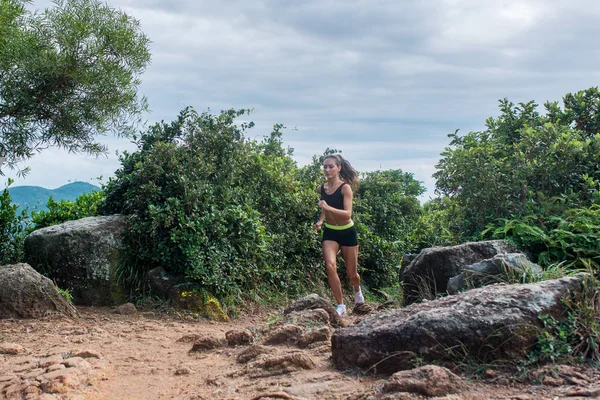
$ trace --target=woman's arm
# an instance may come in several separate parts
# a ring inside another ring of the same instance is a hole
[[[315,230],[320,231],[323,223],[325,219],[325,212],[326,211],[322,210],[318,221],[313,226]],[[321,193],[321,185],[318,185],[317,187],[317,191],[320,195]]]
[[[314,229],[318,231],[320,230],[325,219],[325,212],[322,210],[319,220],[313,225]]]
[[[349,185],[344,185],[342,188],[342,192],[344,209],[342,210],[334,208],[330,206],[323,199],[319,203],[319,207],[324,211],[332,214],[342,219],[351,219],[352,213],[353,192]]]

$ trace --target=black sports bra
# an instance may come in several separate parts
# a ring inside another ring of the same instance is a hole
[[[335,191],[335,192],[330,195],[326,193],[324,188],[324,184],[321,185],[321,195],[320,199],[325,200],[328,205],[334,208],[342,210],[344,209],[342,190],[342,187],[347,183],[343,182]]]

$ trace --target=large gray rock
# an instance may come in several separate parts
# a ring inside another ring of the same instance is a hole
[[[42,317],[51,313],[61,313],[67,316],[73,317],[77,316],[77,312],[73,306],[67,302],[59,292],[53,282],[40,274],[27,264],[22,263],[18,264],[0,266],[0,319],[7,318],[35,318]]]
[[[447,285],[447,292],[450,294],[455,294],[465,290],[497,283],[505,282],[509,278],[514,282],[529,282],[533,278],[540,276],[543,271],[540,266],[530,261],[527,256],[521,253],[513,253],[509,254],[499,254],[490,259],[479,262],[465,267],[461,274],[450,279]]]
[[[122,304],[125,300],[124,291],[117,282],[116,271],[121,255],[122,238],[126,225],[125,216],[90,217],[36,230],[26,237],[24,245],[25,251],[25,260],[36,269],[56,282],[59,287],[69,289],[73,297],[73,302],[78,305],[95,306],[109,306]]]
[[[471,242],[455,246],[427,248],[422,251],[400,270],[400,278],[404,292],[404,304],[410,304],[425,298],[435,298],[437,294],[446,292],[448,282],[451,278],[461,274],[466,266],[491,258],[498,254],[516,253],[518,250],[504,241],[500,240]]]
[[[564,310],[562,299],[571,293],[581,291],[585,273],[572,276],[533,284],[511,285],[500,284],[477,289],[432,301],[413,304],[405,308],[387,312],[365,319],[355,326],[337,329],[332,336],[332,354],[335,364],[340,368],[357,367],[379,373],[388,373],[412,368],[414,357],[420,357],[426,362],[455,358],[459,356],[472,356],[485,360],[518,360],[523,358],[537,341],[537,335],[542,325],[538,315],[545,314],[558,318]]]

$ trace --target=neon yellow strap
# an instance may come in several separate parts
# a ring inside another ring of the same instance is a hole
[[[333,230],[344,230],[354,226],[354,222],[352,220],[350,223],[341,226],[331,225],[325,222],[324,225],[326,227]]]

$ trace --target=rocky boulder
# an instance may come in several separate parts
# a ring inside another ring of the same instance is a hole
[[[572,293],[581,291],[586,274],[578,274],[573,276],[531,284],[517,285],[500,284],[472,290],[460,294],[422,303],[417,303],[401,309],[386,312],[370,317],[351,327],[337,329],[331,339],[333,360],[339,368],[357,367],[379,373],[389,373],[412,368],[414,357],[421,357],[425,362],[455,358],[457,352],[466,357],[471,356],[481,360],[521,360],[537,341],[537,336],[543,325],[538,315],[545,314],[558,318],[564,310],[562,299]]]
[[[36,230],[26,237],[24,245],[25,253],[25,259],[29,264],[55,281],[59,287],[69,289],[73,297],[73,302],[78,305],[95,306],[110,306],[122,304],[125,300],[122,288],[117,284],[116,271],[121,254],[122,236],[126,226],[125,216],[116,216],[90,217]]]
[[[503,282],[509,277],[516,281],[531,281],[527,279],[541,275],[543,271],[540,266],[530,261],[524,254],[518,253],[512,253],[510,254],[499,254],[490,259],[479,262],[465,267],[460,275],[454,277],[449,280],[447,286],[447,293],[454,294],[470,289]]]
[[[516,253],[518,250],[502,240],[471,242],[455,246],[427,248],[422,250],[418,255],[410,258],[410,262],[400,270],[400,278],[404,291],[404,304],[410,304],[427,297],[435,298],[438,293],[445,293],[450,279],[462,273],[466,266],[488,259],[500,254]]]
[[[0,266],[0,319],[7,318],[37,318],[42,317],[51,313],[61,313],[72,318],[78,315],[74,307],[65,300],[51,280],[41,275],[27,264],[22,263],[18,264]]]
[[[316,294],[309,294],[293,303],[286,308],[283,313],[286,316],[294,312],[299,312],[305,310],[313,310],[320,309],[325,311],[329,316],[329,322],[334,326],[342,326],[342,318],[337,313],[335,308],[330,302]]]
[[[163,267],[156,267],[147,272],[147,279],[150,289],[152,295],[157,296],[163,299],[173,300],[177,295],[177,287],[185,283],[185,279],[183,277],[170,275]]]

